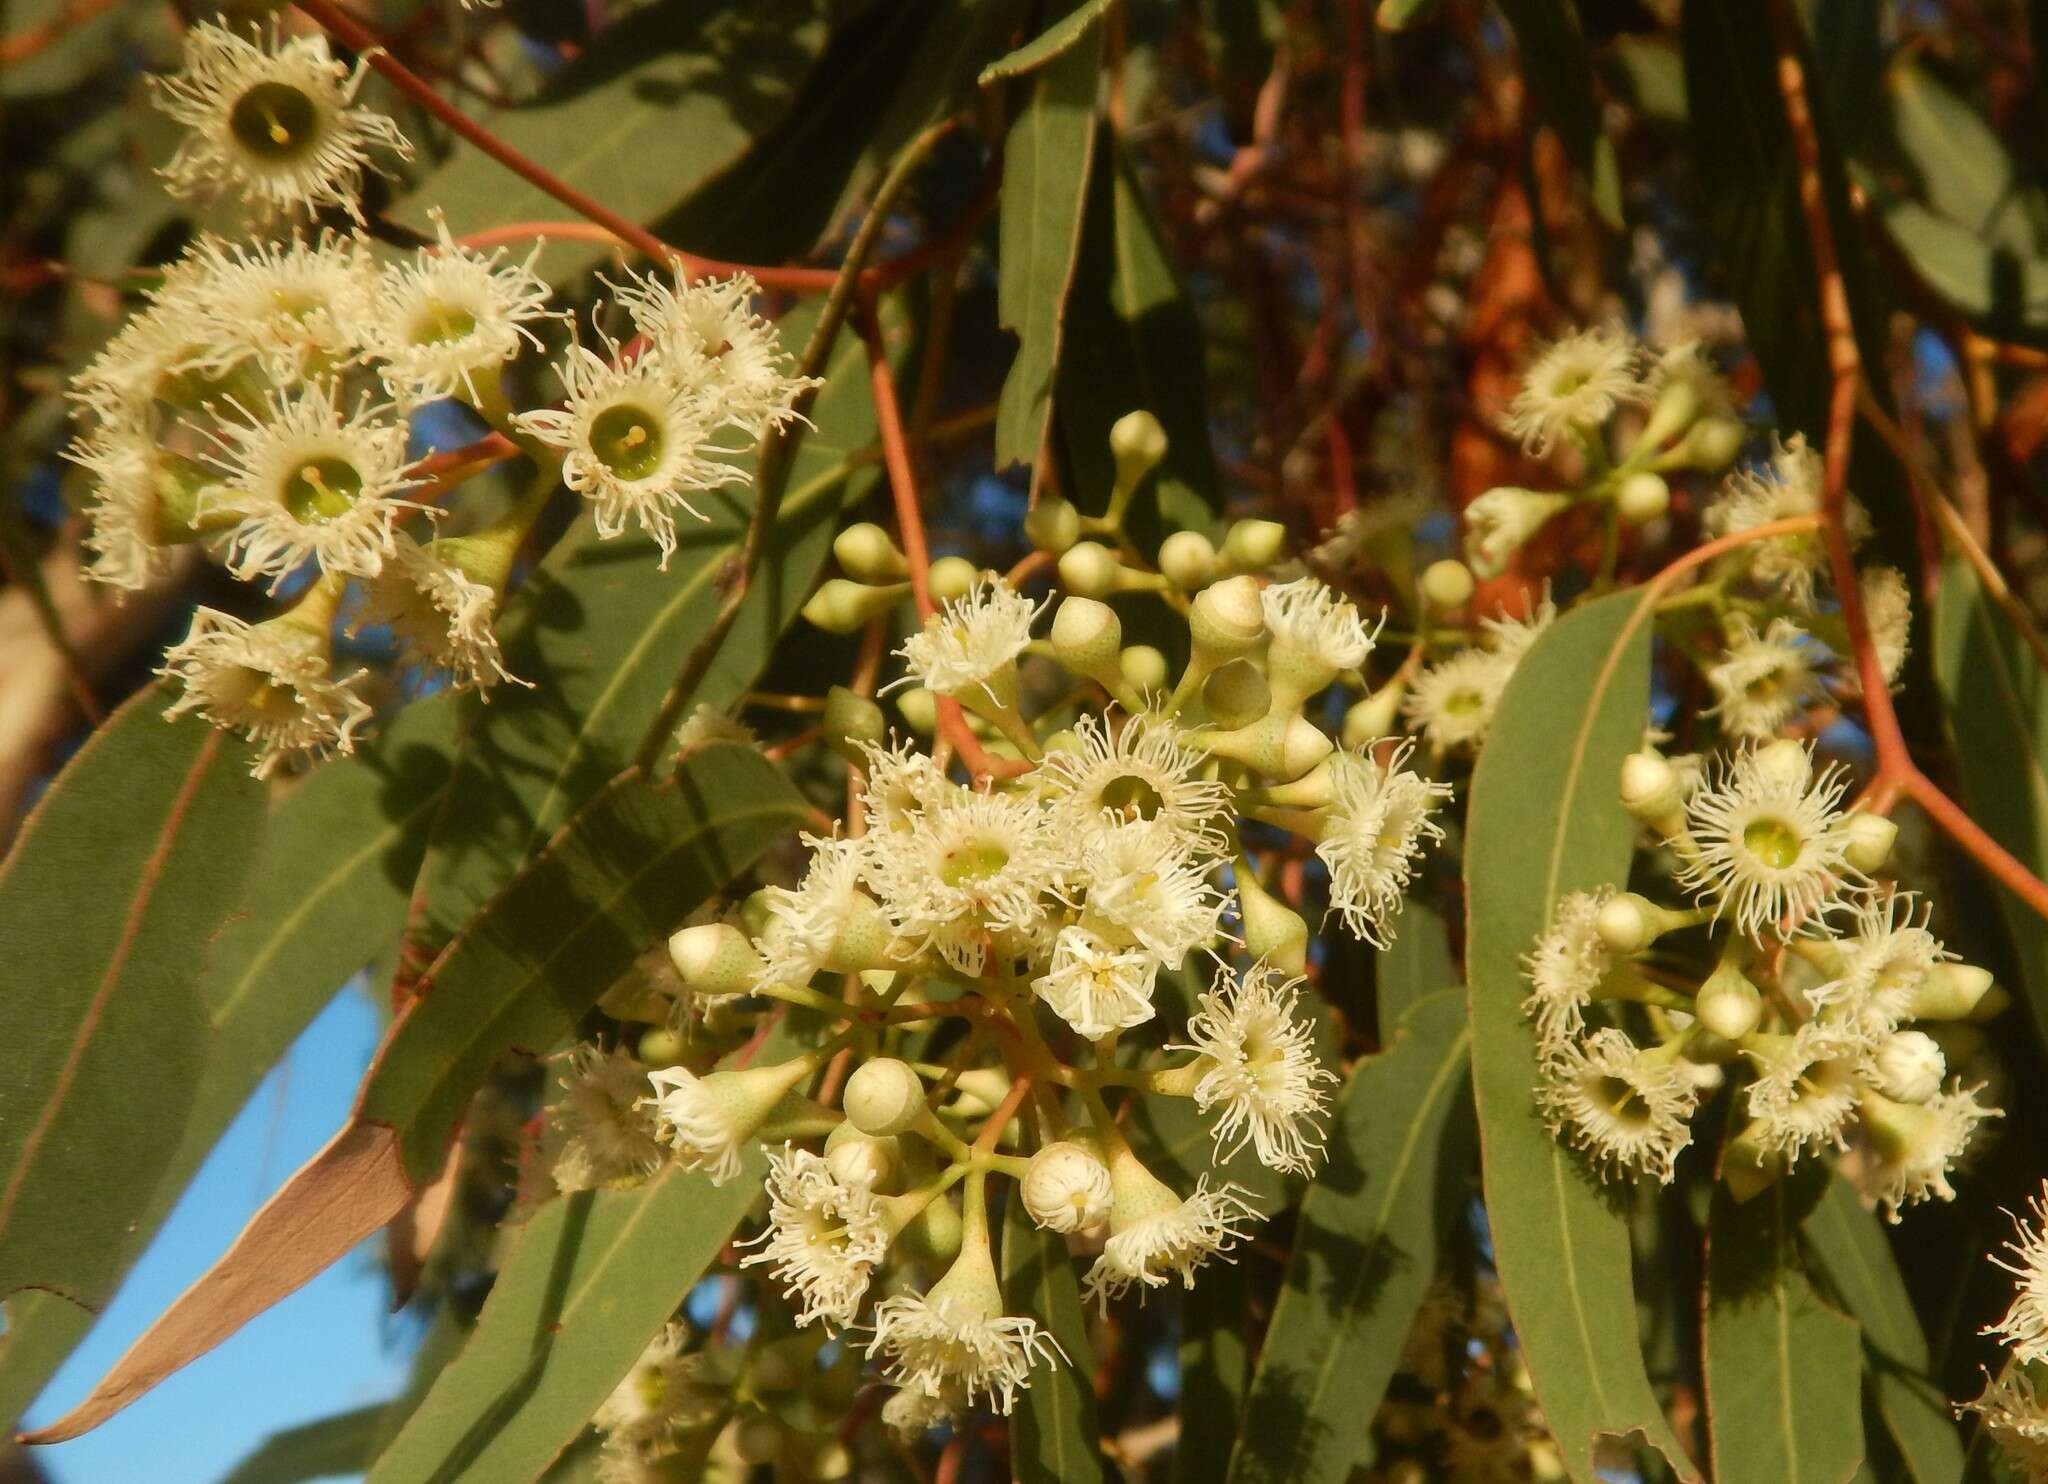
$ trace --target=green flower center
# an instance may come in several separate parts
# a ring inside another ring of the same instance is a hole
[[[1594,1100],[1606,1109],[1616,1121],[1636,1127],[1646,1126],[1650,1121],[1648,1105],[1640,1099],[1635,1090],[1625,1079],[1613,1076],[1602,1076],[1596,1081],[1592,1090]]]
[[[275,81],[256,84],[236,101],[229,115],[229,130],[239,144],[251,154],[267,160],[284,161],[304,155],[315,143],[322,118],[316,101],[296,87]]]
[[[1111,781],[1100,790],[1099,795],[1102,805],[1131,817],[1148,820],[1157,816],[1165,802],[1162,796],[1146,779],[1133,775],[1124,775]]]
[[[305,461],[286,481],[282,492],[283,504],[293,518],[305,523],[319,523],[334,519],[350,511],[362,491],[363,481],[359,472],[345,460],[333,457],[319,457]]]
[[[1777,870],[1787,869],[1798,863],[1804,844],[1799,832],[1782,820],[1771,817],[1762,817],[1752,821],[1742,829],[1742,843],[1748,852],[1767,867]]]
[[[409,340],[416,347],[455,342],[470,336],[477,327],[477,317],[462,307],[436,300],[427,302],[414,319]]]
[[[589,440],[592,452],[611,472],[630,482],[648,478],[661,466],[665,441],[659,420],[646,410],[629,404],[621,404],[605,410],[593,420]]]
[[[995,876],[1008,865],[1010,857],[1005,847],[991,841],[977,841],[961,845],[947,853],[940,867],[940,877],[949,886],[959,887],[971,882],[985,880]]]

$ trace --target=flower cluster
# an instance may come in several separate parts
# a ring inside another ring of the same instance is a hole
[[[439,223],[437,241],[395,261],[358,233],[323,232],[241,244],[203,236],[165,270],[140,307],[71,386],[83,427],[68,453],[92,478],[86,504],[89,576],[132,590],[165,578],[185,548],[205,549],[236,578],[299,594],[282,616],[256,623],[206,608],[162,668],[183,690],[173,706],[253,739],[259,776],[334,751],[348,752],[371,709],[361,672],[339,673],[331,647],[335,623],[389,628],[402,666],[478,690],[508,679],[495,621],[523,546],[558,484],[585,495],[603,537],[637,519],[668,557],[689,493],[728,483],[735,455],[790,418],[811,380],[791,374],[773,326],[753,311],[751,279],[696,283],[633,277],[616,289],[639,333],[630,356],[608,340],[605,359],[572,345],[560,367],[565,405],[514,412],[503,375],[552,312],[533,261],[463,246]],[[316,37],[249,36],[202,24],[188,32],[185,71],[161,82],[163,106],[191,131],[167,172],[176,188],[233,190],[265,215],[337,204],[353,212],[372,146],[408,153],[391,121],[352,104],[357,82]],[[414,458],[412,414],[447,398],[465,402],[498,433],[500,447],[471,460]],[[523,498],[465,502],[459,522],[436,503],[468,478],[516,450],[533,458],[536,476]]]
[[[2014,1239],[2006,1245],[2007,1257],[1992,1260],[2015,1278],[2015,1294],[2003,1316],[1983,1331],[2000,1339],[2008,1361],[1978,1400],[1960,1409],[1978,1414],[1988,1435],[1999,1445],[2006,1459],[2029,1484],[2048,1480],[2048,1392],[2044,1392],[2042,1365],[2048,1364],[2048,1185],[2030,1201],[2031,1223],[2014,1216]]]

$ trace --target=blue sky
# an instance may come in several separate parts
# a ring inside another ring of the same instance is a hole
[[[402,1386],[414,1337],[413,1326],[387,1313],[387,1292],[372,1243],[366,1245],[95,1431],[36,1455],[55,1484],[93,1484],[145,1480],[152,1484],[214,1484],[271,1431],[390,1397]],[[77,1401],[154,1318],[222,1253],[261,1203],[342,1125],[379,1033],[378,1015],[366,996],[353,987],[337,996],[251,1098],[95,1329],[28,1414],[32,1423],[51,1420]]]

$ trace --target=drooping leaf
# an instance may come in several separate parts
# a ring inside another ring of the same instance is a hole
[[[585,1192],[548,1203],[522,1229],[459,1356],[445,1370],[369,1474],[373,1484],[486,1484],[535,1478],[573,1440],[712,1261],[758,1194],[766,1163],[755,1151],[734,1181],[714,1187],[705,1176],[671,1166],[638,1190]]]
[[[981,73],[978,80],[983,86],[1032,71],[1064,56],[1098,31],[1098,23],[1117,0],[1081,0],[1062,17],[1033,39],[991,63]]]
[[[1573,164],[1589,181],[1593,204],[1610,227],[1620,228],[1623,223],[1618,167],[1613,144],[1603,130],[1591,61],[1573,0],[1500,0],[1500,8],[1514,30],[1532,99],[1545,120],[1555,128]]]
[[[577,60],[562,69],[532,103],[488,111],[479,122],[565,182],[638,223],[653,223],[729,167],[787,112],[824,49],[827,27],[822,0],[726,0],[716,4],[665,5],[642,9],[606,29]],[[495,223],[556,220],[565,214],[560,202],[468,145],[458,144],[450,158],[428,174],[392,215],[420,231],[433,232],[429,208],[439,206],[456,233]],[[558,283],[600,262],[610,250],[598,243],[559,240],[548,244],[536,268]]]
[[[96,1311],[107,1302],[133,1247],[126,1222],[108,1219],[102,1193],[136,1188],[145,1206],[162,1173],[163,1148],[135,1130],[177,1128],[191,1109],[206,1058],[210,1025],[199,985],[210,940],[238,903],[261,841],[265,788],[249,776],[250,749],[199,722],[167,723],[160,714],[164,697],[152,688],[128,702],[80,749],[30,816],[0,872],[0,942],[6,942],[19,1013],[0,1045],[0,1294],[35,1285]]]
[[[1066,1359],[1034,1366],[1028,1387],[1019,1396],[1010,1423],[1012,1477],[1021,1484],[1092,1484],[1104,1476],[1092,1380],[1094,1363],[1074,1265],[1061,1238],[1032,1224],[1018,1199],[1008,1203],[1002,1241],[1002,1288],[1011,1311],[1035,1317],[1062,1349]]]
[[[1460,982],[1449,939],[1449,926],[1439,908],[1422,897],[1409,896],[1391,925],[1390,946],[1375,953],[1375,981],[1379,1038],[1384,1045],[1391,1045],[1400,1022],[1410,1008],[1426,996]]]
[[[2034,873],[2048,871],[2048,680],[2024,640],[1989,602],[1968,565],[1956,559],[1945,566],[1933,623],[1934,671],[1943,696],[1948,725],[1958,744],[1955,750],[1962,795],[1973,819]],[[2017,898],[1999,887],[1995,895],[2017,955],[2036,1033],[2048,1037],[2048,924]]]
[[[1914,1484],[1958,1484],[1963,1474],[1964,1453],[1953,1415],[1932,1375],[1929,1348],[1879,1218],[1864,1208],[1851,1183],[1836,1174],[1801,1225],[1800,1233],[1825,1282],[1860,1326],[1876,1409]]]
[[[1534,1106],[1535,1035],[1519,1008],[1526,993],[1521,961],[1563,894],[1625,879],[1636,830],[1615,796],[1620,761],[1639,745],[1648,710],[1649,625],[1635,594],[1601,598],[1565,616],[1539,639],[1510,682],[1473,779],[1465,856],[1473,1065],[1487,1209],[1498,1269],[1533,1385],[1573,1479],[1591,1481],[1595,1438],[1641,1431],[1681,1478],[1697,1478],[1651,1392],[1638,1342],[1625,1214],[1579,1158],[1548,1131]]]
[[[1180,1430],[1176,1457],[1180,1484],[1221,1484],[1228,1474],[1231,1453],[1240,1436],[1252,1370],[1252,1338],[1245,1320],[1251,1301],[1247,1271],[1242,1263],[1212,1263],[1202,1270],[1198,1284],[1181,1294],[1182,1334],[1179,1350]]]
[[[1054,380],[1065,336],[1068,298],[1076,267],[1095,145],[1100,42],[1094,33],[1083,43],[1077,31],[1074,45],[1036,77],[1005,138],[1000,223],[998,311],[1001,324],[1019,337],[1019,348],[1002,388],[995,434],[996,465],[1019,463],[1033,466],[1035,483],[1053,409]]]
[[[360,1472],[368,1459],[384,1409],[381,1403],[284,1429],[270,1435],[226,1476],[221,1484],[303,1484],[307,1481]]]
[[[1182,528],[1209,531],[1216,525],[1221,493],[1210,440],[1201,327],[1173,268],[1127,152],[1106,140],[1097,146],[1105,152],[1091,183],[1079,261],[1069,296],[1067,332],[1054,387],[1062,443],[1075,478],[1077,504],[1091,513],[1102,509],[1115,476],[1107,439],[1112,422],[1140,407],[1155,413],[1169,436],[1169,452],[1151,477],[1157,497],[1136,504],[1131,525],[1141,543],[1154,533]]]
[[[1304,1484],[1345,1480],[1364,1450],[1373,1416],[1395,1370],[1412,1320],[1436,1274],[1441,1245],[1461,1221],[1473,1155],[1465,994],[1441,988],[1409,1008],[1394,1043],[1356,1068],[1335,1112],[1328,1161],[1303,1200],[1292,1257],[1263,1342],[1229,1475],[1232,1484]]]
[[[1712,1461],[1717,1478],[1770,1480],[1790,1484],[1850,1484],[1864,1458],[1860,1389],[1862,1358],[1857,1324],[1820,1301],[1798,1264],[1796,1242],[1799,1207],[1812,1199],[1811,1187],[1825,1174],[1816,1168],[1777,1182],[1747,1202],[1737,1202],[1723,1183],[1714,1188],[1709,1222],[1704,1336],[1706,1404]]]

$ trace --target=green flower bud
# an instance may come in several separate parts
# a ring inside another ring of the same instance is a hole
[[[1642,526],[1665,515],[1670,506],[1670,491],[1667,483],[1660,475],[1649,471],[1640,471],[1623,480],[1615,496],[1616,511],[1621,521],[1632,528]]]
[[[683,1037],[664,1026],[653,1026],[643,1033],[637,1042],[636,1053],[638,1060],[651,1069],[675,1065],[683,1059],[686,1047]]]
[[[907,582],[881,587],[869,586],[844,578],[834,578],[825,582],[803,607],[802,616],[814,626],[828,632],[843,634],[855,632],[896,606],[911,590]]]
[[[1185,530],[1170,534],[1161,545],[1157,558],[1160,571],[1177,587],[1186,592],[1198,591],[1213,580],[1218,571],[1218,555],[1212,541],[1200,532]]]
[[[945,556],[932,562],[927,573],[928,591],[934,603],[942,604],[965,598],[973,589],[982,574],[973,562],[958,556]]]
[[[1250,653],[1267,634],[1258,583],[1246,575],[1215,583],[1198,594],[1191,605],[1189,623],[1191,637],[1196,655],[1208,662],[1201,666],[1203,674],[1223,663]]]
[[[1938,1021],[1971,1019],[1994,987],[1993,977],[1987,969],[1964,963],[1940,962],[1927,971],[1914,993],[1906,1019]]]
[[[1889,858],[1898,834],[1898,825],[1887,817],[1860,810],[1850,816],[1847,822],[1848,842],[1845,848],[1845,859],[1852,868],[1869,874],[1881,869]]]
[[[865,756],[857,744],[864,742],[879,744],[886,742],[888,729],[883,711],[877,701],[835,684],[828,692],[821,720],[822,733],[828,745],[849,761],[861,765],[865,765]]]
[[[1406,691],[1405,682],[1396,679],[1348,708],[1342,723],[1342,737],[1345,747],[1357,749],[1372,741],[1397,734],[1399,713]]]
[[[1465,564],[1454,559],[1444,559],[1432,563],[1422,574],[1420,586],[1425,609],[1434,617],[1445,617],[1462,609],[1472,596],[1475,584],[1472,572]]]
[[[680,929],[668,939],[669,956],[684,987],[692,993],[722,995],[745,993],[752,990],[764,964],[747,935],[728,923],[714,923]]]
[[[1746,438],[1746,431],[1738,421],[1721,418],[1705,418],[1695,424],[1677,449],[1678,461],[1686,466],[1709,472],[1715,472],[1729,467],[1738,455]]]
[[[874,584],[901,582],[908,578],[910,570],[907,559],[884,529],[873,523],[863,522],[848,527],[837,534],[833,543],[834,556],[843,572],[859,581]]]
[[[1228,529],[1220,555],[1223,565],[1232,572],[1247,573],[1263,571],[1278,562],[1284,554],[1287,546],[1287,534],[1284,525],[1268,520],[1247,519],[1236,522]]]
[[[1139,409],[1126,414],[1113,423],[1109,433],[1109,442],[1116,469],[1116,487],[1128,496],[1163,459],[1168,451],[1168,438],[1163,427],[1150,411]]]
[[[1251,871],[1238,871],[1236,879],[1247,951],[1256,958],[1264,958],[1288,976],[1305,975],[1309,930],[1306,921],[1285,903],[1265,890]]]
[[[898,712],[909,727],[919,735],[928,738],[935,734],[937,723],[937,702],[933,694],[922,687],[909,687],[894,693],[893,699]]]
[[[1624,892],[1614,896],[1601,907],[1595,922],[1596,931],[1604,943],[1613,951],[1624,954],[1639,954],[1665,933],[1694,922],[1692,915],[1667,909],[1636,893]]]
[[[1058,605],[1049,639],[1059,662],[1073,674],[1098,680],[1110,675],[1121,681],[1118,658],[1122,645],[1122,627],[1116,612],[1106,604],[1088,597],[1069,596]]]
[[[1259,774],[1283,782],[1297,779],[1311,770],[1334,750],[1329,737],[1298,713],[1271,714],[1249,727],[1226,731],[1207,731],[1193,734],[1192,741],[1217,755],[1246,765]]]
[[[1676,772],[1666,760],[1654,753],[1633,753],[1623,760],[1620,782],[1620,802],[1635,818],[1667,838],[1684,830],[1683,798]]]
[[[1764,1005],[1762,994],[1730,959],[1723,961],[1701,987],[1695,999],[1695,1012],[1700,1024],[1713,1033],[1729,1041],[1739,1041],[1753,1032],[1761,1021]]]
[[[1271,706],[1271,691],[1264,674],[1247,660],[1238,659],[1220,667],[1209,676],[1202,689],[1202,704],[1207,715],[1216,728],[1236,730],[1253,724],[1266,716]]]
[[[1036,549],[1058,555],[1072,547],[1081,535],[1080,514],[1071,503],[1056,495],[1045,495],[1026,514],[1023,524],[1025,536]]]
[[[1058,570],[1061,586],[1074,595],[1094,599],[1106,598],[1119,590],[1122,565],[1106,546],[1092,541],[1083,541],[1071,546],[1059,559]]]
[[[900,1134],[912,1128],[926,1113],[925,1089],[921,1078],[908,1064],[896,1058],[880,1057],[866,1061],[856,1068],[846,1083],[842,1103],[848,1122],[859,1131],[878,1138]]]
[[[1127,685],[1140,695],[1163,691],[1166,685],[1168,669],[1165,657],[1158,649],[1147,645],[1132,645],[1125,648],[1119,656],[1119,667]]]

